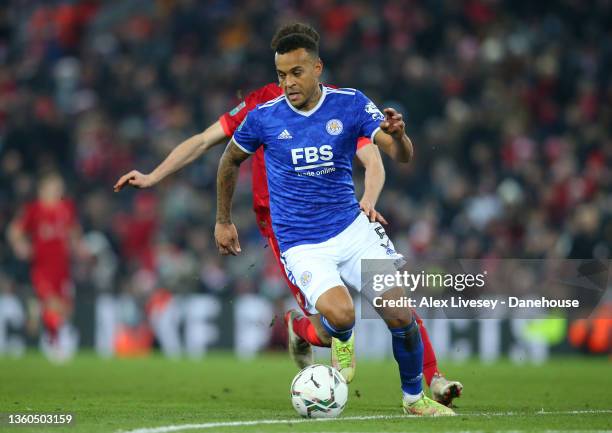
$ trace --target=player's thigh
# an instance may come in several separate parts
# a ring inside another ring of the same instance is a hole
[[[292,294],[299,306],[306,315],[310,315],[316,313],[316,311],[311,311],[306,308],[306,300],[304,295],[298,286],[290,280],[287,274],[285,266],[281,258],[281,255],[277,240],[273,235],[274,234],[269,234],[267,237],[268,244],[278,266]]]
[[[396,251],[393,243],[380,223],[371,223],[365,215],[361,214],[353,223],[352,232],[347,234],[347,242],[351,242],[350,246],[347,250],[347,256],[339,267],[341,276],[348,286],[360,292],[363,284],[367,283],[361,281],[362,271],[362,260],[376,260],[376,270],[385,273],[393,273],[401,267],[404,263],[404,259],[402,255]]]
[[[335,287],[344,285],[340,277],[336,260],[332,252],[318,245],[301,245],[289,249],[281,255],[287,277],[292,283],[296,285],[304,296],[306,303],[306,308],[309,312],[313,313],[317,312],[316,307],[319,297],[328,290]]]
[[[31,281],[36,294],[41,301],[45,301],[50,298],[56,298],[69,299],[74,295],[74,290],[70,279],[67,272],[59,272],[52,270],[42,269],[33,269],[31,276]]]

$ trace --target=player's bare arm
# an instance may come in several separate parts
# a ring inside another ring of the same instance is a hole
[[[413,146],[411,141],[405,132],[405,125],[402,114],[391,108],[387,108],[383,110],[385,118],[380,125],[380,130],[376,135],[374,139],[375,143],[386,153],[393,159],[399,162],[410,162],[413,157]]]
[[[17,218],[10,223],[7,232],[7,237],[12,247],[15,254],[19,259],[23,260],[27,260],[31,257],[32,251],[32,247],[27,235],[19,223]]]
[[[385,183],[385,170],[379,149],[376,145],[370,143],[358,149],[356,155],[358,159],[364,167],[365,171],[364,180],[364,192],[359,204],[360,208],[368,217],[371,222],[379,222],[383,224],[388,224],[385,219],[375,208],[378,199]]]
[[[127,185],[137,188],[147,188],[153,186],[168,176],[194,161],[213,147],[221,143],[227,138],[223,128],[218,120],[201,133],[197,134],[182,142],[150,173],[146,174],[133,170],[121,177],[114,186],[114,191],[117,192]]]
[[[231,220],[231,215],[232,199],[237,181],[240,164],[247,159],[250,155],[239,148],[232,139],[225,149],[220,161],[217,176],[217,209],[215,231],[215,238],[220,254],[225,255],[231,254],[236,255],[241,252],[237,231],[235,226]]]

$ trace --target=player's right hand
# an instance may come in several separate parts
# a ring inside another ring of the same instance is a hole
[[[239,245],[237,230],[233,223],[216,223],[215,228],[215,241],[221,255],[227,255],[231,254],[235,256],[241,252],[240,243]]]
[[[382,224],[387,225],[388,223],[384,217],[375,209],[373,204],[369,200],[363,199],[358,203],[360,208],[368,218],[371,223],[377,222]]]
[[[113,188],[115,192],[117,192],[127,185],[137,188],[147,188],[154,185],[156,183],[150,174],[144,174],[136,170],[133,170],[128,173],[122,176],[116,183]]]

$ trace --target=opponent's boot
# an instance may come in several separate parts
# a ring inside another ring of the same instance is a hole
[[[306,341],[293,331],[293,319],[303,317],[303,315],[295,310],[291,309],[285,315],[285,321],[288,331],[288,348],[291,359],[295,362],[299,369],[302,369],[313,364],[313,354],[311,344]]]
[[[431,381],[430,388],[433,399],[439,403],[449,407],[451,407],[453,399],[460,397],[464,386],[459,381],[453,381],[446,379],[443,375],[435,374]]]

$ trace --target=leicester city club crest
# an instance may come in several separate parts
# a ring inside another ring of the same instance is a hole
[[[331,135],[339,135],[343,130],[343,126],[342,122],[338,119],[332,119],[327,122],[326,127],[327,132]]]
[[[303,287],[307,287],[310,283],[312,280],[312,273],[309,271],[304,271],[301,276],[300,279],[301,284]]]

